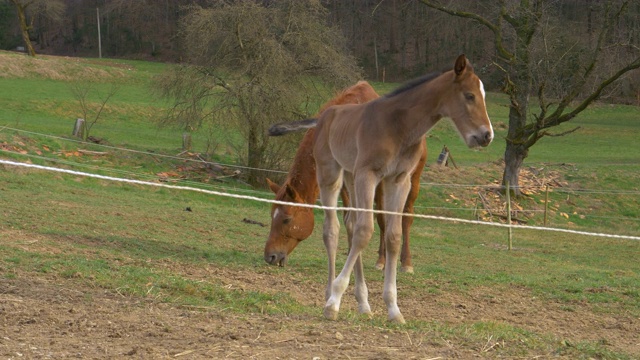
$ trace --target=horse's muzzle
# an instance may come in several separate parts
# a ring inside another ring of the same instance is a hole
[[[489,145],[492,141],[493,139],[493,132],[491,131],[486,131],[478,135],[473,135],[472,138],[473,141],[468,145],[471,147],[485,147]]]
[[[285,267],[287,260],[287,256],[285,253],[281,252],[276,252],[278,253],[265,254],[264,259],[268,264],[273,265],[277,265],[281,267]]]

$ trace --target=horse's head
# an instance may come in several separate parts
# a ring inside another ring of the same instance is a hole
[[[274,204],[273,203],[271,211],[271,227],[268,239],[265,246],[264,255],[265,261],[270,264],[282,266],[286,265],[289,254],[293,251],[300,241],[304,240],[310,236],[314,226],[314,217],[312,208]],[[270,188],[276,195],[276,200],[294,203],[304,203],[304,201],[298,193],[288,183],[282,186],[280,186],[267,179],[267,182]]]
[[[494,135],[492,126],[486,109],[484,88],[482,82],[474,72],[473,67],[464,55],[460,55],[456,60],[453,71],[453,78],[452,91],[448,92],[442,102],[444,115],[450,117],[461,135],[469,147],[488,146],[491,142]]]

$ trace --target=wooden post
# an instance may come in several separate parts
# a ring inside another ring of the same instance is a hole
[[[437,160],[437,163],[441,166],[445,167],[448,161],[449,153],[447,146],[444,146]]]
[[[98,39],[99,54],[99,58],[102,58],[101,36],[100,21],[100,17],[99,8],[96,8],[97,18]]]
[[[512,237],[511,218],[511,214],[510,193],[510,186],[508,181],[506,181],[506,191],[507,213],[507,221],[509,226],[508,227],[508,250],[512,250]]]
[[[448,159],[449,160],[450,160],[455,169],[458,169],[456,164],[454,160],[452,155],[448,149],[447,147]]]
[[[84,141],[85,125],[85,120],[82,118],[77,118],[74,127],[72,134],[74,136],[82,138]]]
[[[191,138],[191,134],[187,132],[184,132],[182,136],[182,150],[185,151],[190,151],[192,146]]]
[[[550,185],[546,184],[545,195],[545,204],[544,217],[543,224],[546,228],[547,224],[548,217],[549,199],[549,186]]]
[[[475,201],[474,209],[473,214],[473,218],[477,220],[479,219],[477,211],[478,209],[478,198],[476,198]]]

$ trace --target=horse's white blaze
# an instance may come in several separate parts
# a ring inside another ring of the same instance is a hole
[[[274,212],[273,218],[274,220],[278,217],[280,209],[278,208],[276,208],[276,210]]]
[[[483,101],[485,101],[485,110],[487,117],[488,120],[489,118],[489,123],[490,131],[493,139],[493,137],[494,131],[487,111],[486,110],[486,95],[482,80],[479,80],[480,86],[480,90],[483,97]]]

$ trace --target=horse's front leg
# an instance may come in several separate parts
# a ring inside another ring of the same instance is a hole
[[[386,251],[386,258],[384,282],[383,298],[387,306],[388,314],[388,319],[393,322],[401,323],[405,322],[404,318],[399,309],[397,302],[397,263],[400,251],[402,236],[402,215],[385,215],[386,231],[385,235]],[[410,180],[408,175],[401,179],[391,179],[383,181],[385,197],[384,201],[386,210],[397,213],[401,213],[410,190]]]
[[[320,198],[323,205],[335,209],[328,209],[324,210],[325,218],[323,224],[323,240],[328,258],[328,279],[325,291],[325,302],[331,295],[331,286],[335,278],[335,267],[337,250],[338,246],[340,225],[337,214],[337,201],[341,191],[342,185],[342,172],[338,171],[333,178],[328,180],[326,176],[318,176],[320,191]]]
[[[324,314],[327,319],[336,319],[338,314],[342,296],[348,286],[351,273],[356,265],[358,265],[356,276],[356,297],[359,303],[359,308],[361,312],[369,313],[370,309],[367,300],[367,289],[364,280],[364,276],[360,257],[363,249],[367,246],[373,232],[373,214],[370,212],[357,212],[353,232],[351,245],[347,259],[343,268],[339,275],[334,280],[331,287],[331,295],[324,308]],[[376,179],[374,173],[367,173],[355,178],[355,191],[351,191],[350,195],[357,208],[368,209],[372,209],[374,196]]]

